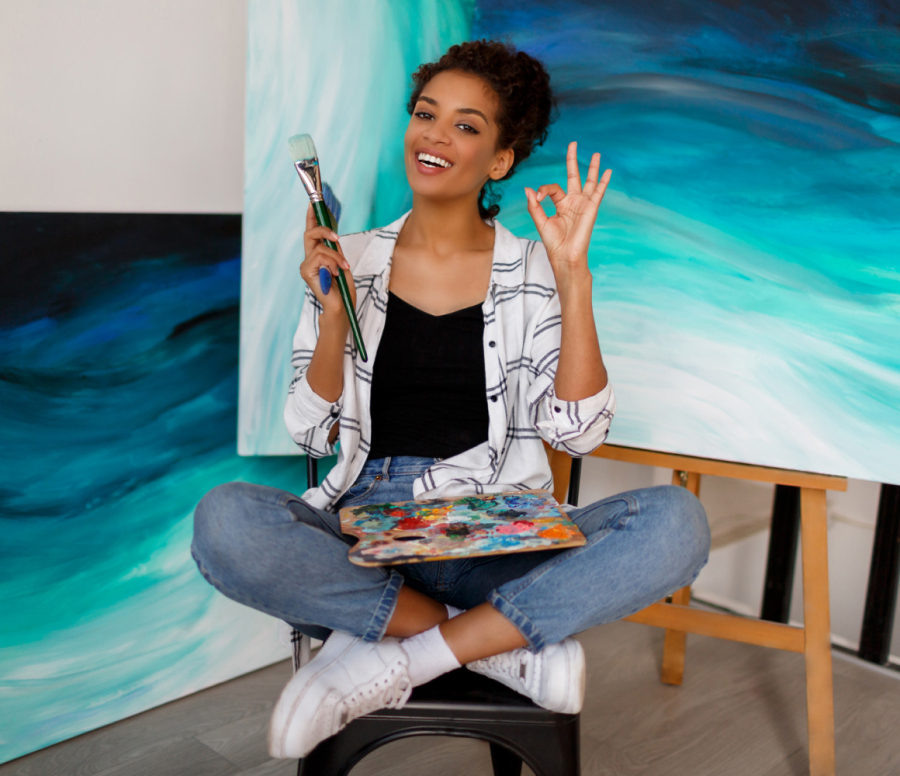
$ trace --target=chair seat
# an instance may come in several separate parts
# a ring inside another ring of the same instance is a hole
[[[461,667],[415,689],[404,707],[399,709],[382,709],[354,720],[335,736],[324,741],[300,763],[299,776],[343,776],[368,753],[385,744],[405,737],[424,734],[464,736],[489,741],[495,776],[517,776],[521,771],[521,764],[524,760],[538,776],[579,776],[579,715],[557,713],[538,706],[524,696],[485,676]]]
[[[430,682],[414,689],[412,695],[402,709],[382,709],[367,716],[374,717],[413,718],[421,716],[434,719],[444,716],[451,718],[463,717],[474,720],[499,718],[535,722],[578,716],[561,714],[542,708],[526,697],[492,679],[464,668],[460,668],[442,675]]]

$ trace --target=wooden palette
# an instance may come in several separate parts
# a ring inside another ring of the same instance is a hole
[[[360,541],[348,550],[351,562],[363,566],[391,565],[528,551],[577,547],[587,543],[584,536],[548,491],[539,489],[490,494],[344,507],[339,512],[342,532],[357,537]]]

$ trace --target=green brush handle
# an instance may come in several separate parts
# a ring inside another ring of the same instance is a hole
[[[349,319],[352,332],[361,360],[367,363],[367,353],[362,338],[360,329],[353,302],[350,295],[349,289],[343,269],[338,266],[337,285]],[[337,226],[324,201],[316,201],[312,203],[317,224],[335,230]],[[326,239],[325,244],[333,250],[337,251],[338,247],[333,241]]]

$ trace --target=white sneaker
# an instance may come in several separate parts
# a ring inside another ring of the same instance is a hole
[[[335,734],[355,718],[382,708],[400,708],[406,703],[413,689],[408,673],[408,657],[396,638],[386,638],[379,642],[368,642],[335,630],[313,659],[296,672],[282,692],[274,708],[269,728],[268,743],[270,755],[276,758],[303,758],[323,740]]]
[[[579,713],[583,704],[586,670],[584,652],[579,642],[569,636],[561,642],[549,645],[537,653],[533,653],[523,647],[466,664],[468,669],[496,680],[531,699],[539,706],[557,712],[572,714]]]

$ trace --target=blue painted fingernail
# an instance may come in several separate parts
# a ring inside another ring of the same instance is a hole
[[[327,295],[329,292],[332,285],[332,276],[329,270],[324,267],[320,267],[319,274],[320,286],[323,294]]]

